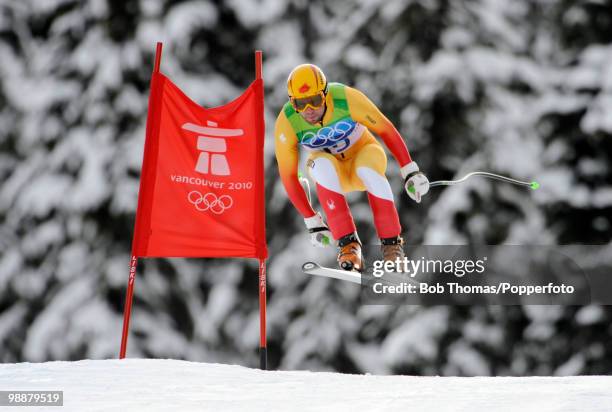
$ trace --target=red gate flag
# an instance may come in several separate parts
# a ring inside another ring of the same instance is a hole
[[[148,118],[147,133],[133,248],[136,257],[239,257],[266,258],[263,170],[264,123],[263,116],[263,80],[257,78],[243,94],[227,105],[211,108],[204,108],[196,104],[165,76],[157,71],[153,76]]]
[[[195,103],[165,76],[159,72],[161,58],[162,44],[158,42],[156,51],[147,118],[147,128],[127,291],[125,303],[120,358],[125,358],[136,270],[139,257],[242,257],[259,259],[260,355],[260,368],[266,369],[267,358],[266,339],[266,266],[267,250],[265,230],[263,157],[264,133],[264,107],[261,50],[255,53],[256,79],[243,94],[227,105],[211,108],[204,108]]]

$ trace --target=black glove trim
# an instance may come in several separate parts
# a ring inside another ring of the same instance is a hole
[[[309,229],[308,228],[308,232],[311,233],[315,233],[330,230],[326,227],[318,227]]]

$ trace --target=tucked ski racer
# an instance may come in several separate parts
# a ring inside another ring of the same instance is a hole
[[[399,163],[405,189],[409,197],[418,203],[429,190],[429,181],[412,159],[404,141],[395,127],[361,91],[339,83],[328,83],[322,70],[313,64],[304,64],[296,67],[289,76],[287,86],[289,100],[283,107],[276,121],[275,130],[275,150],[281,179],[291,201],[303,217],[314,246],[324,247],[330,244],[332,237],[339,246],[338,263],[343,270],[363,271],[363,260],[360,241],[344,193],[366,190],[373,214],[375,227],[382,246],[383,259],[394,261],[404,257],[402,231],[390,184],[385,175],[387,159],[383,148],[372,133],[378,135]],[[320,214],[314,211],[298,178],[299,148],[309,151],[307,170],[316,187],[318,198],[327,219],[327,225]]]

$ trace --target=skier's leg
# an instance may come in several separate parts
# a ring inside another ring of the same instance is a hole
[[[307,163],[309,173],[311,177],[315,182],[319,201],[324,210],[330,230],[334,238],[337,240],[344,236],[355,232],[355,225],[342,189],[339,162],[333,155],[326,153],[316,153],[311,155]]]
[[[403,243],[401,236],[401,227],[397,210],[394,203],[392,190],[385,175],[386,165],[386,157],[382,148],[379,144],[369,144],[358,153],[354,165],[355,173],[366,188],[374,219],[374,223],[381,242],[382,255],[385,261],[393,261],[404,258]]]
[[[338,242],[339,251],[338,256],[338,264],[342,269],[362,271],[363,261],[361,251],[361,244],[356,234],[356,229],[342,188],[343,184],[348,187],[348,177],[344,176],[338,160],[332,155],[325,153],[315,153],[308,159],[308,169],[311,177],[316,183],[318,198],[324,210],[331,233]]]
[[[379,238],[383,239],[400,236],[401,231],[401,227],[397,210],[394,203],[393,194],[389,183],[385,175],[387,161],[383,148],[378,144],[370,144],[362,148],[355,158],[354,167],[355,173],[366,188],[373,215],[375,225]]]

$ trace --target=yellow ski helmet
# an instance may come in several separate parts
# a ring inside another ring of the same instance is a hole
[[[288,94],[290,98],[300,98],[312,96],[327,92],[327,81],[324,74],[320,68],[313,64],[301,64],[293,69],[288,78],[287,85]]]

